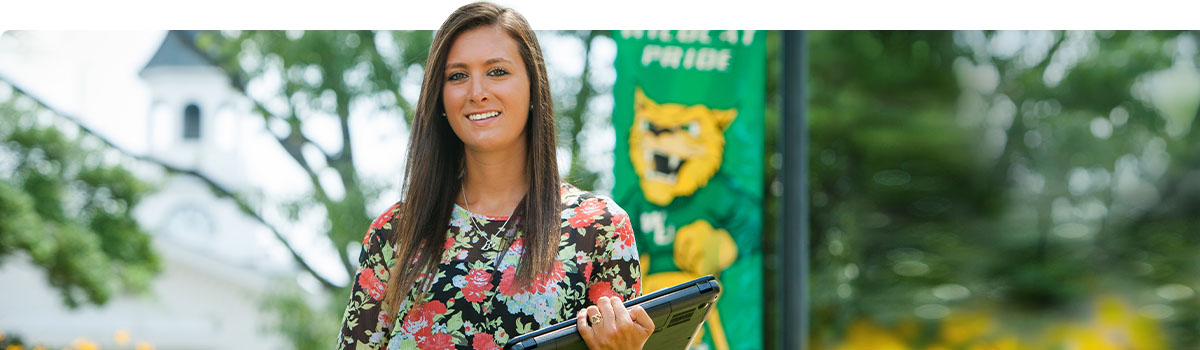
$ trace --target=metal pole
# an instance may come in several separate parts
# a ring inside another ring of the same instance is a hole
[[[782,233],[780,237],[780,273],[778,286],[781,290],[778,295],[782,302],[782,327],[779,332],[783,349],[807,349],[809,337],[808,277],[809,261],[808,231],[809,227],[808,186],[808,134],[806,118],[807,102],[805,87],[807,80],[807,60],[806,33],[802,31],[785,31],[783,35],[782,70],[782,124],[780,142],[783,161],[783,201],[780,211]]]

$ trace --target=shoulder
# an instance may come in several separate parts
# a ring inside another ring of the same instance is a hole
[[[605,226],[618,225],[628,225],[628,214],[621,206],[608,196],[582,190],[568,183],[564,182],[560,189],[563,206],[562,218],[568,221],[570,226],[576,229],[594,225],[598,223]]]
[[[563,229],[579,233],[581,245],[577,249],[588,251],[600,261],[613,261],[636,262],[638,258],[635,236],[628,213],[609,197],[585,191],[566,185],[564,192]],[[579,248],[585,245],[589,248]]]
[[[611,197],[604,195],[582,190],[568,183],[564,182],[560,187],[560,192],[563,208],[568,210],[572,210],[583,207],[588,210],[602,210],[609,214],[626,214],[625,210],[615,201]]]
[[[389,241],[392,234],[396,219],[399,215],[402,201],[397,201],[377,216],[370,225],[363,240],[363,245],[367,245],[372,242],[373,238],[378,238],[385,242]]]

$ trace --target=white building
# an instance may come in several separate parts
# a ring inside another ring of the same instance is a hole
[[[135,212],[137,219],[153,236],[154,248],[162,260],[162,273],[152,281],[148,296],[116,295],[105,306],[83,306],[74,311],[63,306],[57,292],[46,283],[45,273],[26,259],[15,258],[0,267],[0,282],[4,290],[0,303],[0,331],[19,334],[28,343],[63,348],[78,338],[86,338],[106,349],[116,348],[112,335],[118,330],[128,331],[134,341],[146,341],[158,349],[277,349],[287,347],[287,342],[270,330],[271,315],[262,310],[260,301],[282,284],[294,286],[298,272],[292,263],[269,258],[260,243],[267,231],[260,224],[244,215],[229,201],[217,198],[205,183],[184,174],[167,178],[160,192],[144,199]],[[150,155],[178,167],[197,170],[233,191],[247,189],[243,158],[239,155],[237,141],[242,138],[234,118],[245,111],[226,76],[193,46],[191,33],[171,30],[139,75],[151,90],[152,103],[148,117],[147,140]]]

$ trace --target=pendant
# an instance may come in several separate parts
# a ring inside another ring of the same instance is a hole
[[[486,236],[485,238],[486,240],[483,245],[482,249],[486,251],[491,250],[495,245],[494,241],[494,237],[490,236]],[[486,231],[482,233],[486,235]]]

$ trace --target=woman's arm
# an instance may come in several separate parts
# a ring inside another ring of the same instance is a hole
[[[350,296],[343,318],[342,328],[338,336],[336,349],[384,349],[387,344],[387,336],[393,323],[394,315],[389,315],[382,303],[388,275],[388,268],[393,257],[385,255],[383,247],[390,243],[391,229],[390,220],[399,206],[394,206],[373,222],[365,235],[359,258],[359,264]]]
[[[591,226],[597,230],[595,251],[590,255],[594,256],[591,269],[586,269],[591,272],[587,277],[587,296],[591,304],[598,304],[600,296],[619,297],[625,301],[641,295],[641,270],[635,237],[628,214],[612,200],[601,197],[584,200],[580,207],[585,208],[603,203],[605,213]]]
[[[598,229],[594,265],[588,279],[588,298],[592,305],[579,312],[576,316],[580,333],[590,349],[607,349],[616,350],[641,349],[654,330],[654,323],[640,306],[628,310],[624,308],[623,302],[641,295],[641,275],[639,257],[630,220],[626,212],[612,201],[606,198],[593,198],[583,201],[581,208],[596,204],[587,201],[600,201],[606,205],[606,214],[594,227]]]

